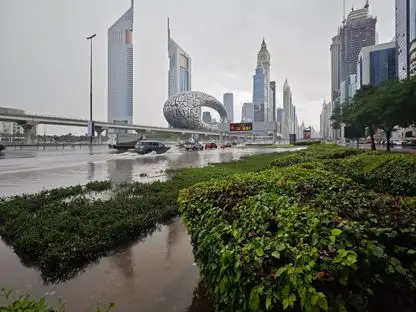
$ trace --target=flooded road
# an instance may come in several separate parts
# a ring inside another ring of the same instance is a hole
[[[198,270],[194,263],[189,237],[181,220],[175,218],[170,224],[160,227],[145,239],[127,247],[122,248],[92,264],[71,280],[59,284],[47,285],[43,284],[40,274],[36,269],[26,267],[7,245],[0,241],[0,287],[10,288],[22,294],[47,297],[48,302],[56,304],[61,297],[67,304],[67,311],[76,312],[93,311],[97,303],[116,303],[115,311],[141,311],[145,312],[182,311],[212,311],[211,306],[204,304],[198,304],[198,298],[193,295],[199,280]],[[164,178],[163,170],[172,168],[204,166],[210,163],[229,161],[251,154],[277,151],[270,148],[231,149],[195,152],[185,152],[175,148],[163,155],[152,155],[140,156],[133,153],[111,154],[106,147],[99,147],[91,150],[87,148],[76,150],[8,150],[7,154],[0,156],[0,197],[25,193],[32,193],[47,188],[83,184],[93,180],[111,179],[116,182],[145,181]],[[142,177],[145,172],[148,176]]]

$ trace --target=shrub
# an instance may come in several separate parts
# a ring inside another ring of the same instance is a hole
[[[180,211],[190,233],[196,259],[209,294],[219,311],[252,311],[289,309],[311,311],[328,310],[343,311],[403,311],[416,309],[416,231],[414,201],[382,196],[364,189],[353,181],[322,170],[307,170],[295,165],[290,168],[234,176],[226,180],[199,184],[179,193]]]
[[[336,173],[349,177],[365,186],[378,192],[401,196],[416,196],[416,156],[412,154],[386,153],[365,153],[344,159],[334,169]]]
[[[321,144],[321,141],[297,141],[292,143],[294,144],[292,145],[299,146],[307,146],[312,145]]]

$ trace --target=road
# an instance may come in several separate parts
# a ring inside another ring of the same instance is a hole
[[[176,218],[171,224],[163,226],[143,240],[119,250],[95,263],[90,264],[85,271],[68,281],[51,285],[43,284],[39,272],[33,268],[26,267],[8,246],[0,241],[0,288],[4,287],[19,291],[20,294],[30,294],[36,296],[46,296],[49,302],[56,303],[60,297],[67,303],[68,312],[82,312],[93,311],[96,303],[116,303],[116,311],[130,312],[177,311],[199,312],[212,311],[211,306],[195,304],[199,297],[192,294],[199,281],[199,273],[194,261],[189,237],[181,220]],[[276,151],[271,148],[261,148],[231,149],[193,152],[180,151],[176,147],[162,155],[149,155],[141,156],[130,152],[118,154],[110,153],[106,147],[96,147],[91,150],[87,148],[58,150],[54,149],[40,150],[34,149],[8,150],[0,156],[0,196],[5,196],[36,192],[46,188],[83,184],[91,180],[111,179],[117,182],[128,181],[147,181],[164,178],[163,171],[169,168],[196,166],[203,166],[215,162],[230,161],[245,155]],[[144,172],[148,177],[140,177]]]

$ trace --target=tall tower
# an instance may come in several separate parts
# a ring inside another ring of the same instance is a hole
[[[230,122],[234,122],[234,100],[233,93],[225,93],[223,96],[223,104],[227,113],[227,120]]]
[[[126,124],[132,124],[133,120],[133,43],[132,39],[133,35],[134,9],[134,0],[131,0],[131,7],[108,29],[108,121],[113,123]],[[118,132],[123,132],[123,130],[118,130]]]
[[[191,57],[172,39],[170,31],[169,18],[168,19],[167,29],[168,33],[168,54],[169,60],[168,83],[168,95],[169,97],[180,92],[187,91],[191,91]]]
[[[253,94],[254,116],[254,121],[256,122],[273,121],[273,104],[271,100],[270,77],[270,54],[267,49],[267,46],[264,39],[263,39],[260,50],[257,55],[257,65],[253,79]]]
[[[340,54],[340,82],[345,81],[351,74],[357,74],[357,65],[359,53],[363,47],[375,45],[376,43],[376,25],[377,19],[369,15],[369,5],[367,1],[364,7],[361,9],[356,10],[352,9],[339,29],[338,35]]]
[[[340,68],[341,64],[340,53],[340,37],[337,35],[332,38],[332,43],[330,47],[331,57],[331,98],[333,102],[340,94],[340,76],[341,72]]]
[[[284,138],[289,138],[289,134],[292,134],[293,126],[294,122],[293,121],[294,118],[293,111],[292,94],[290,86],[287,79],[286,78],[283,88],[283,104],[284,114],[285,116],[283,134]]]

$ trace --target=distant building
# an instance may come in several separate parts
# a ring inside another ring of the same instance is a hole
[[[287,139],[289,138],[289,134],[292,134],[294,122],[293,107],[292,98],[292,94],[290,86],[287,79],[286,78],[283,88],[283,106],[285,119],[284,124],[284,128],[285,132],[283,132],[283,136],[286,140]]]
[[[15,122],[4,121],[0,121],[0,137],[4,137],[19,136],[24,134],[24,130],[22,126],[19,125]],[[0,113],[9,114],[23,114],[26,112],[23,110],[17,109],[4,107],[0,107]]]
[[[275,81],[271,81],[270,84],[271,95],[272,111],[272,117],[271,121],[276,121],[276,83]]]
[[[284,128],[285,122],[285,114],[284,109],[279,107],[279,108],[276,109],[276,121],[278,124],[278,131],[281,135],[282,134],[286,132]]]
[[[325,100],[322,106],[322,109],[320,117],[320,137],[326,140],[328,140],[332,138],[331,132],[330,119],[331,114],[330,103],[326,103],[326,101]]]
[[[248,103],[248,102],[243,104],[242,109],[241,121],[244,122],[253,122],[254,120],[254,110],[253,103]]]
[[[360,90],[361,86],[369,84],[376,85],[385,81],[390,80],[396,77],[397,73],[396,43],[392,42],[386,43],[362,48],[360,53],[357,65],[357,88]]]
[[[263,39],[260,50],[257,55],[257,65],[253,79],[253,94],[254,116],[254,121],[257,122],[272,121],[273,117],[270,86],[270,54],[267,49],[267,46],[264,39]]]
[[[134,6],[134,1],[132,0],[131,7],[108,29],[108,121],[112,123],[125,124],[132,124],[133,120],[133,44],[132,40],[133,36]],[[109,132],[127,132],[124,130],[109,130]]]
[[[203,122],[210,124],[212,121],[211,113],[207,111],[204,111],[202,114],[202,118]]]
[[[225,93],[223,96],[223,102],[225,109],[227,113],[227,118],[229,122],[234,122],[234,102],[233,93]]]
[[[332,43],[330,47],[331,57],[331,101],[335,100],[335,98],[339,96],[340,89],[341,75],[340,45],[341,46],[340,40],[340,36],[337,35],[332,38]]]

